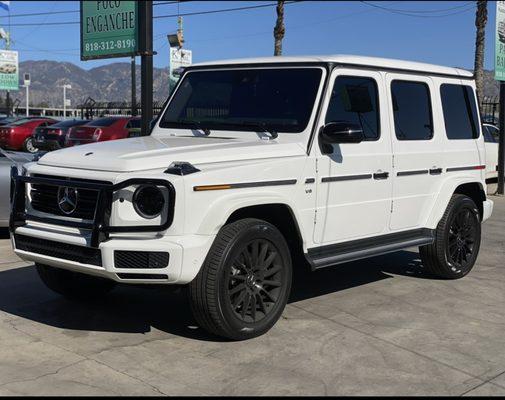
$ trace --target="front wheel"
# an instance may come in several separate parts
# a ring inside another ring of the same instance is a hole
[[[23,149],[27,152],[32,153],[36,153],[38,150],[39,149],[35,146],[33,137],[29,137],[24,141],[23,145]]]
[[[290,252],[285,239],[275,226],[267,222],[256,219],[244,219],[224,226],[218,234],[199,273],[189,286],[189,292],[192,309],[196,320],[208,332],[234,340],[243,340],[258,336],[268,331],[280,317],[289,297],[292,277],[292,266]]]
[[[428,271],[437,276],[448,279],[458,279],[468,274],[475,264],[479,251],[481,239],[481,225],[479,212],[473,200],[465,195],[456,194],[453,195],[443,216],[437,227],[435,234],[435,240],[433,244],[420,247],[420,254],[422,262]]]

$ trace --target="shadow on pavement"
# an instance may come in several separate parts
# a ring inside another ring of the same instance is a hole
[[[3,239],[9,239],[9,232],[8,228],[0,228],[0,240]]]
[[[136,333],[149,332],[152,327],[168,333],[199,340],[216,341],[221,339],[206,334],[202,329],[195,329],[195,325],[184,289],[174,289],[164,286],[150,286],[144,287],[120,285],[105,298],[87,303],[72,302],[63,298],[46,288],[40,280],[34,267],[30,266],[0,272],[0,310],[10,314],[58,328],[72,330]],[[313,298],[386,279],[390,279],[397,275],[406,275],[425,278],[417,252],[404,251],[388,255],[341,265],[314,272],[296,272],[290,302]]]

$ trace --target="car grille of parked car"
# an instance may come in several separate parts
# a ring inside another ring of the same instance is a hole
[[[69,244],[43,239],[17,234],[14,237],[16,249],[39,254],[51,257],[77,262],[83,264],[102,266],[101,252],[99,249]]]
[[[130,268],[137,269],[154,269],[167,267],[169,262],[169,253],[165,252],[156,252],[134,251],[114,251],[115,268],[119,268],[130,269]]]
[[[98,194],[98,190],[84,189],[78,189],[78,197],[75,210],[69,214],[63,212],[58,203],[58,194],[60,187],[46,184],[32,184],[30,193],[31,199],[31,205],[34,210],[59,216],[63,216],[88,220],[93,220],[95,213]],[[109,182],[81,179],[73,179],[73,181],[86,182],[93,183],[108,184]],[[57,178],[52,176],[36,175],[36,177]],[[68,187],[72,187],[70,181]]]

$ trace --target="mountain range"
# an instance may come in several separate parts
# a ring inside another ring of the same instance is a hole
[[[97,101],[113,101],[120,102],[125,101],[129,102],[131,98],[131,70],[130,63],[118,62],[85,70],[72,63],[42,60],[43,61],[26,61],[19,63],[20,79],[24,73],[30,73],[31,78],[30,93],[30,104],[36,106],[43,106],[62,107],[63,99],[63,92],[61,85],[70,83],[73,89],[67,90],[67,96],[71,101],[71,107],[81,104],[89,97]],[[154,101],[164,101],[168,95],[169,91],[168,85],[169,75],[169,68],[154,68],[153,79]],[[485,71],[484,90],[486,97],[494,97],[499,95],[499,83],[493,79],[493,71]],[[25,89],[20,87],[20,91],[11,93],[12,100],[19,99],[24,106],[25,102]],[[137,101],[140,101],[140,65],[136,66],[136,75]],[[5,91],[0,91],[0,99],[5,99]]]

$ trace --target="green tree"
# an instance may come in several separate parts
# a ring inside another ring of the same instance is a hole
[[[284,37],[285,33],[284,16],[284,1],[278,0],[276,9],[277,15],[277,19],[276,24],[274,28],[274,56],[278,56],[282,55],[282,41]]]
[[[484,82],[484,73],[483,69],[484,63],[485,31],[487,20],[487,1],[483,0],[478,0],[475,20],[476,32],[475,51],[474,70],[478,100],[480,104],[484,98],[483,88]]]

